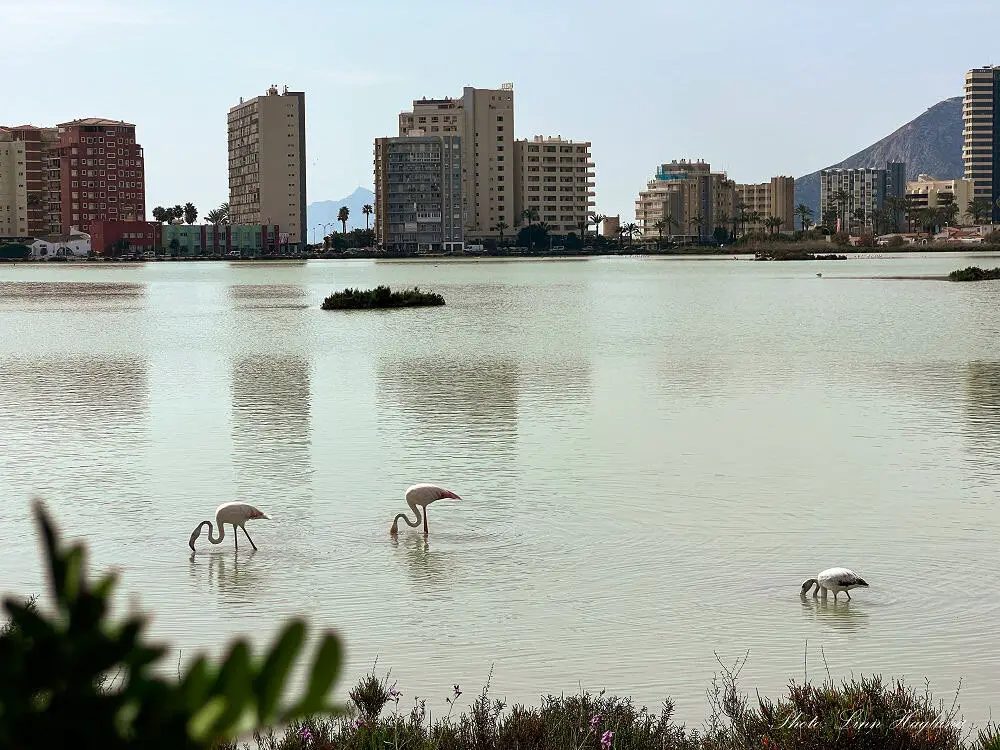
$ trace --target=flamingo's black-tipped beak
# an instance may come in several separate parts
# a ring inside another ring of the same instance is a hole
[[[869,587],[869,584],[864,580],[859,578],[858,585],[864,587]]]
[[[193,553],[194,552],[196,551],[195,548],[194,540],[192,539],[190,540],[189,541],[189,545]]]

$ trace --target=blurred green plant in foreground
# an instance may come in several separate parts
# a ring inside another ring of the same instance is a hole
[[[271,649],[256,658],[245,641],[235,640],[218,666],[200,656],[174,679],[154,675],[154,667],[168,651],[165,647],[151,643],[145,638],[146,618],[136,614],[115,623],[108,614],[116,577],[107,574],[93,584],[86,575],[84,546],[63,544],[42,504],[36,503],[33,511],[40,528],[54,612],[42,613],[33,603],[8,599],[3,603],[10,620],[0,633],[0,749],[95,747],[104,750],[123,748],[159,749],[208,748],[225,739],[316,714],[338,715],[339,711],[328,699],[343,662],[341,643],[333,633],[324,634],[313,659],[306,687],[299,699],[290,703],[283,701],[292,669],[303,649],[307,629],[300,619],[285,624]]]

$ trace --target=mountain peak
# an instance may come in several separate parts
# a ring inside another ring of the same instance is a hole
[[[323,225],[335,223],[339,230],[341,226],[337,220],[337,216],[340,208],[345,206],[349,209],[348,230],[356,228],[366,228],[366,218],[362,211],[364,204],[374,204],[374,192],[363,187],[358,187],[349,196],[336,200],[324,200],[310,203],[307,208],[307,223],[310,230]],[[369,216],[367,224],[372,227],[373,216]]]
[[[907,179],[914,179],[920,174],[928,174],[940,179],[961,178],[965,172],[962,157],[963,134],[962,113],[962,96],[944,99],[928,108],[925,112],[870,146],[825,169],[848,168],[884,167],[887,161],[905,161]],[[818,218],[820,198],[820,170],[796,179],[795,188],[795,202],[808,204]]]

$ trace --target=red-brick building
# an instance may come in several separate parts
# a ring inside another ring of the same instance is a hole
[[[136,141],[134,124],[98,118],[88,118],[60,124],[58,149],[61,191],[61,230],[66,234],[73,226],[93,235],[92,226],[97,221],[143,222],[145,218],[145,186],[143,149]],[[93,250],[100,252],[96,241]]]
[[[113,221],[97,219],[90,223],[91,247],[94,253],[101,255],[128,252],[155,252],[161,242],[162,225],[154,222],[136,221]]]

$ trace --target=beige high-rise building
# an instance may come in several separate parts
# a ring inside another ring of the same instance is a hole
[[[0,129],[0,237],[28,237],[28,211],[25,143],[15,139],[9,131]]]
[[[973,199],[984,199],[990,201],[991,213],[987,214],[993,223],[1000,223],[1000,140],[1000,66],[988,66],[968,71],[965,78],[963,108],[963,149],[964,177],[973,183]]]
[[[751,184],[735,184],[737,210],[756,217],[757,221],[747,224],[746,231],[771,231],[764,222],[768,217],[776,217],[782,220],[779,231],[794,231],[794,177],[777,176],[771,178],[770,182]]]
[[[931,176],[924,174],[920,174],[917,180],[906,182],[906,195],[909,201],[909,205],[915,210],[925,208],[936,208],[954,204],[958,206],[958,223],[972,221],[966,214],[973,195],[973,184],[971,180],[963,179],[938,180]]]
[[[60,142],[59,128],[22,125],[0,129],[8,132],[14,140],[23,142],[25,151],[25,178],[28,206],[28,236],[58,235],[62,232]]]
[[[294,245],[307,242],[306,200],[305,93],[288,91],[287,86],[279,93],[277,86],[270,86],[265,95],[243,102],[230,109],[228,115],[229,187],[230,224],[254,225],[277,224],[282,235],[287,234],[288,244]]]
[[[461,98],[427,99],[414,100],[412,109],[399,114],[399,136],[407,136],[411,131],[421,130],[428,135],[451,134],[460,136],[462,149],[462,193],[463,217],[466,239],[499,235],[496,227],[499,221],[513,227],[515,216],[514,92],[512,84],[503,84],[500,89],[481,89],[465,87]]]
[[[595,203],[594,172],[590,142],[563,140],[561,136],[551,137],[536,136],[531,140],[519,140],[514,142],[515,184],[513,228],[527,224],[526,210],[531,212],[532,220],[546,223],[551,233],[563,235],[573,232],[582,237],[586,234]]]
[[[654,179],[647,183],[647,189],[640,192],[635,204],[636,218],[644,240],[658,240],[660,236],[688,241],[708,240],[717,227],[727,228],[731,224],[735,209],[735,183],[723,172],[711,172],[711,165],[701,160],[682,160],[663,164],[658,169]]]

